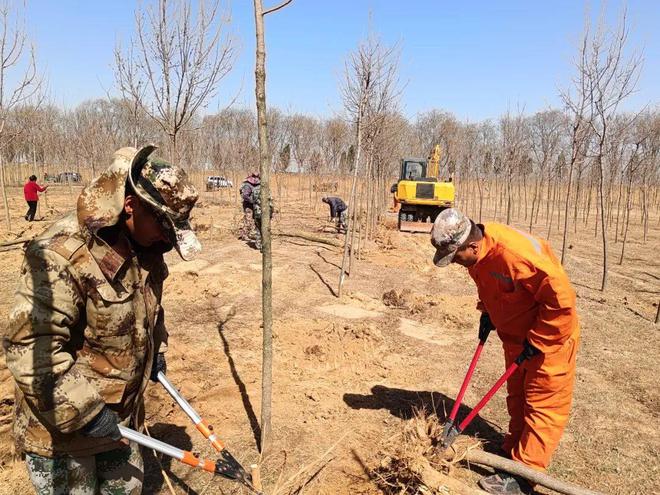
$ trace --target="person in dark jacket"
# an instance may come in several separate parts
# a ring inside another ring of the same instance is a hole
[[[336,219],[337,223],[337,231],[340,232],[347,229],[347,225],[346,221],[348,208],[345,202],[341,198],[337,197],[323,197],[322,201],[330,206],[330,216],[332,221]]]
[[[247,176],[241,185],[239,192],[241,197],[243,214],[239,228],[239,240],[248,241],[254,238],[256,228],[254,218],[254,190],[260,186],[260,176],[258,172],[254,172]]]
[[[30,175],[28,182],[24,186],[24,196],[28,206],[28,210],[25,216],[25,220],[30,222],[33,221],[37,210],[37,206],[39,198],[38,195],[39,192],[45,192],[49,186],[42,187],[37,184],[37,177],[34,175]]]

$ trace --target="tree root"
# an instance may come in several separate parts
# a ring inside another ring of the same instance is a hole
[[[451,494],[464,495],[488,495],[488,493],[477,488],[473,488],[457,479],[444,474],[433,468],[428,460],[424,457],[418,457],[409,467],[419,478],[422,484],[435,491],[442,493],[449,489]]]
[[[21,238],[13,240],[12,241],[0,242],[0,247],[6,247],[13,246],[17,248],[21,246],[18,245],[26,243],[32,240],[34,238],[32,237],[27,237],[25,238]]]

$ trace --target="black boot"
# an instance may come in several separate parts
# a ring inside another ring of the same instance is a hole
[[[482,478],[479,482],[480,487],[487,492],[493,495],[531,495],[533,492],[532,486],[524,479],[507,473],[499,473],[494,475]]]

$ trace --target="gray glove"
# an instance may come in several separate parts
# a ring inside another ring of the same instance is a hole
[[[106,406],[104,406],[100,413],[96,416],[86,425],[82,429],[82,434],[89,437],[100,438],[110,437],[112,440],[119,441],[122,437],[118,427],[119,418],[117,414]]]

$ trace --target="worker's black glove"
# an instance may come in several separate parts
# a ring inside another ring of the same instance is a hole
[[[82,434],[89,437],[100,438],[110,437],[111,439],[116,441],[120,440],[122,436],[119,430],[118,425],[119,420],[118,415],[106,406],[104,406],[100,413],[95,416],[89,423],[82,428]]]
[[[491,331],[496,329],[492,322],[488,313],[483,312],[480,318],[479,331],[478,335],[480,340],[485,342],[490,332]]]
[[[541,353],[541,351],[535,347],[526,339],[523,344],[523,350],[520,356],[519,355],[520,362],[528,360]]]
[[[165,375],[167,369],[165,355],[164,353],[157,353],[154,357],[154,359],[151,371],[150,380],[154,382],[158,382],[158,373],[161,372]]]

